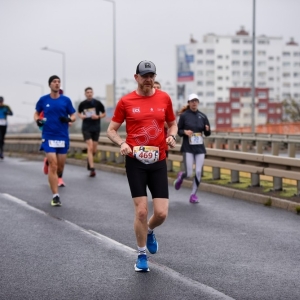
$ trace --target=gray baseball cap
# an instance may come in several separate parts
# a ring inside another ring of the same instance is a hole
[[[137,65],[136,71],[136,74],[144,75],[148,73],[152,73],[156,74],[156,68],[153,62],[146,60],[142,61]]]

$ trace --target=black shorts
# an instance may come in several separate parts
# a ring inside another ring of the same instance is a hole
[[[90,139],[91,139],[95,142],[98,142],[100,134],[100,131],[92,132],[87,131],[83,131],[82,133],[84,138],[84,141],[86,141]]]
[[[147,196],[147,185],[152,195],[152,198],[169,198],[168,181],[167,172],[167,168],[165,160],[159,161],[155,163],[151,164],[145,164],[134,158],[126,156],[126,169],[128,181],[131,192],[132,198]]]

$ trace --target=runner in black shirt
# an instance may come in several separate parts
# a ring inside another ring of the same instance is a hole
[[[87,144],[87,153],[88,157],[87,162],[87,167],[90,172],[90,177],[95,177],[96,173],[95,174],[94,161],[94,155],[96,154],[99,137],[101,128],[100,123],[100,119],[105,117],[106,115],[105,109],[103,104],[99,101],[93,98],[93,89],[90,87],[86,87],[85,92],[86,100],[82,101],[78,107],[78,115],[82,120],[82,129],[83,137]]]

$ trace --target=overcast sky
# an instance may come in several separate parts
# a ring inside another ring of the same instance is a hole
[[[45,93],[49,92],[47,80],[53,73],[62,77],[62,55],[47,51],[42,51],[41,48],[47,46],[52,49],[63,51],[66,56],[66,93],[74,102],[84,97],[84,87],[93,86],[96,95],[105,97],[105,85],[113,82],[113,22],[112,3],[102,0],[0,0],[0,96],[4,97],[5,103],[11,106],[15,116],[9,118],[10,124],[31,121],[36,103],[42,92],[41,87],[24,84],[25,80],[43,85]],[[203,35],[209,33],[224,35],[233,35],[243,26],[252,34],[252,11],[253,0],[116,0],[116,57],[117,81],[123,78],[132,78],[137,64],[144,59],[153,61],[157,68],[158,80],[175,82],[175,45],[188,43],[191,35],[197,40],[201,40]],[[300,0],[256,0],[256,35],[280,36],[287,42],[292,37],[300,44]]]

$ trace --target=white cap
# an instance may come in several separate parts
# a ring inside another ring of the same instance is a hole
[[[197,94],[193,93],[194,94],[190,94],[188,98],[188,101],[195,99],[197,99],[199,102],[199,98]]]

